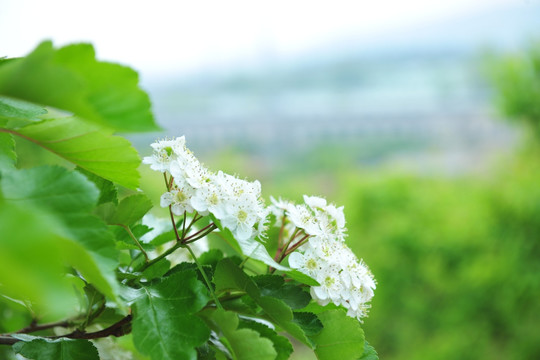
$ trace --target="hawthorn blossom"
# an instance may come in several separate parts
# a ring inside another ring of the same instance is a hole
[[[193,194],[193,189],[186,187],[182,187],[180,188],[175,188],[170,191],[163,194],[160,199],[160,207],[166,207],[171,206],[171,210],[173,214],[178,215],[182,215],[186,212],[190,213],[194,211],[190,201]]]
[[[368,303],[373,296],[376,285],[372,275],[366,265],[357,258],[344,242],[345,234],[345,219],[343,208],[330,204],[323,198],[312,196],[304,196],[304,204],[298,205],[287,203],[282,200],[273,202],[273,212],[284,214],[286,223],[293,224],[295,228],[303,230],[308,236],[298,241],[303,241],[288,257],[289,266],[315,279],[320,285],[311,287],[310,294],[317,303],[324,306],[331,302],[347,309],[347,315],[360,320],[367,315]]]
[[[173,161],[177,159],[178,155],[182,150],[185,146],[185,137],[183,136],[177,138],[173,140],[160,140],[150,145],[154,149],[152,156],[146,157],[143,158],[142,163],[150,165],[152,170],[158,171],[163,173],[170,170],[170,166]]]
[[[171,206],[171,211],[176,215],[181,215],[185,212],[190,213],[196,211],[203,216],[211,214],[235,235],[241,241],[263,236],[268,213],[261,199],[261,184],[257,181],[250,182],[222,172],[214,173],[205,167],[185,145],[185,138],[181,137],[174,140],[160,140],[151,145],[155,153],[150,157],[145,158],[144,162],[151,165],[152,170],[169,173],[174,180],[172,188],[161,196],[160,203],[162,207]]]

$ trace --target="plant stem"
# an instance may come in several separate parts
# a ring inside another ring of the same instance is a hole
[[[115,224],[113,225],[119,226],[125,229],[129,235],[143,254],[145,258],[145,262],[149,262],[149,258],[147,254],[143,248],[141,244],[134,235],[130,229],[129,226],[122,224]]]
[[[198,261],[197,257],[188,245],[182,245],[186,248],[187,248],[194,260],[206,283],[218,309],[223,309],[223,308],[213,289],[211,282],[208,279],[204,270]]]
[[[167,191],[170,191],[170,188],[169,181],[168,181],[166,173],[164,172],[163,174]]]
[[[172,205],[169,205],[169,211],[171,220],[176,238],[177,242],[181,242],[181,239],[179,235],[177,227],[175,222],[174,215],[172,212]],[[181,235],[184,236],[184,235],[185,234]]]
[[[177,242],[174,246],[170,248],[160,255],[146,263],[138,270],[141,271],[141,272],[153,265],[173,252],[182,246],[182,242]]]
[[[194,241],[200,238],[201,237],[197,237],[198,235],[204,232],[204,236],[203,237],[217,228],[217,226],[213,223],[211,223],[195,233],[183,239],[183,243],[185,243],[186,244]],[[196,237],[197,239],[192,239]]]
[[[291,253],[306,242],[309,239],[310,235],[306,234],[303,238],[291,247],[288,251],[284,252],[284,253],[280,261],[282,261],[285,257]]]
[[[93,332],[88,333],[80,330],[76,330],[71,333],[64,335],[43,337],[52,340],[61,338],[80,339],[92,339],[103,338],[111,336],[119,337],[131,333],[131,327],[132,315],[127,315],[116,323],[105,329],[99,331]],[[20,340],[11,336],[11,334],[7,334],[3,335],[0,335],[0,345],[12,345],[22,340]]]
[[[74,325],[71,321],[67,320],[50,323],[46,323],[44,324],[38,325],[36,321],[32,321],[30,325],[23,328],[15,332],[18,333],[23,333],[27,334],[56,327],[70,327]]]

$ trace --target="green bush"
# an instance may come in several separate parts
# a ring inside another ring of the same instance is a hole
[[[366,321],[365,328],[383,359],[527,359],[540,358],[540,345],[536,329],[540,320],[540,211],[539,162],[532,163],[526,159],[489,178],[433,179],[401,175],[359,180],[360,176],[351,177],[343,183],[342,189],[348,222],[350,244],[359,256],[367,262],[381,286],[377,290],[370,316]]]

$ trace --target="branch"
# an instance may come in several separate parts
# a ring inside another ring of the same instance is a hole
[[[56,327],[68,327],[72,326],[72,323],[66,320],[57,322],[43,324],[39,325],[34,321],[28,326],[16,331],[16,333],[23,333],[27,334]]]
[[[127,315],[116,323],[105,329],[99,331],[87,333],[87,332],[76,330],[71,333],[64,335],[59,336],[55,336],[41,337],[47,339],[54,340],[62,338],[75,339],[91,339],[104,338],[109,336],[113,336],[118,337],[131,333],[131,327],[132,315]],[[12,345],[22,340],[13,337],[9,334],[5,335],[0,335],[0,345]]]

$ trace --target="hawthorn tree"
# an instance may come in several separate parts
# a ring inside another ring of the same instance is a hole
[[[305,195],[303,205],[275,198],[266,206],[261,194],[261,184],[205,168],[188,148],[184,136],[152,143],[153,154],[142,161],[163,179],[163,194],[158,202],[169,214],[164,220],[149,214],[154,202],[138,189],[140,158],[128,140],[115,133],[157,131],[147,94],[139,88],[137,73],[130,68],[96,60],[92,45],[76,44],[57,49],[49,42],[44,42],[25,58],[0,59],[0,315],[0,354],[14,359],[15,354],[35,360],[120,358],[124,356],[157,359],[287,359],[294,350],[286,334],[311,348],[319,359],[378,359],[375,351],[365,340],[360,321],[366,316],[376,283],[368,269],[345,244],[346,232],[344,210],[319,197]],[[19,168],[15,138],[31,142],[61,159],[60,165],[39,164],[28,168]]]

